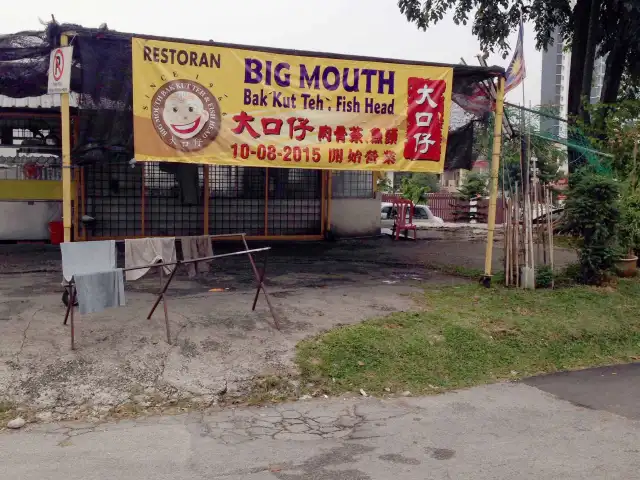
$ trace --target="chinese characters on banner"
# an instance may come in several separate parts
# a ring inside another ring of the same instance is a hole
[[[404,151],[405,158],[413,160],[425,160],[438,161],[441,157],[444,104],[444,96],[446,89],[446,83],[441,80],[434,80],[430,81],[420,78],[409,78],[408,83],[407,136]]]
[[[142,161],[165,161],[265,167],[441,172],[443,168],[451,101],[452,69],[443,67],[306,56],[204,45],[184,44],[133,38],[134,139],[136,160]]]

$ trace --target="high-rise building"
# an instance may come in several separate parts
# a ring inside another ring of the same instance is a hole
[[[592,86],[590,98],[590,104],[598,103],[600,100],[603,83],[605,75],[606,61],[606,56],[604,57],[600,57],[595,59],[592,81]]]
[[[554,33],[554,44],[547,49],[542,55],[541,90],[541,106],[553,107],[553,113],[561,118],[567,118],[568,108],[568,88],[571,54],[567,48],[560,33],[557,29]],[[603,84],[606,62],[606,57],[595,58],[592,82],[592,86],[589,99],[592,104],[599,102]],[[567,139],[567,126],[566,122],[546,117],[540,117],[540,128],[542,133],[561,139]],[[561,170],[568,172],[568,164],[560,165]]]
[[[554,36],[554,44],[547,49],[542,55],[541,90],[541,105],[555,107],[559,117],[566,118],[568,102],[568,85],[571,55],[570,50],[565,50],[566,46],[559,31],[555,31]],[[590,103],[599,103],[605,73],[606,57],[595,58],[590,99]],[[542,131],[562,138],[567,134],[564,122],[551,119],[546,119],[540,122]]]
[[[541,105],[554,107],[558,116],[566,118],[568,101],[568,84],[570,64],[570,53],[564,51],[565,45],[559,30],[554,33],[554,44],[544,51],[542,55],[541,90]],[[541,119],[541,130],[551,135],[559,137],[563,134],[561,122],[549,118]]]

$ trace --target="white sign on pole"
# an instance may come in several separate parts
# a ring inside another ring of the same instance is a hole
[[[61,47],[55,49],[51,52],[49,69],[48,74],[48,94],[53,94],[70,93],[71,68],[72,64],[73,47]]]

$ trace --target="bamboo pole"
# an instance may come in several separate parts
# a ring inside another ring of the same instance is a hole
[[[500,157],[500,152],[502,144],[502,126],[504,103],[505,78],[502,75],[499,79],[499,84],[498,93],[496,101],[496,112],[494,124],[494,134],[492,154],[491,175],[491,185],[489,206],[488,219],[488,228],[485,261],[485,271],[483,279],[483,284],[488,287],[491,285],[492,267],[493,247],[496,213],[496,205],[498,189],[498,180]]]
[[[506,208],[508,208],[508,203],[505,209],[504,224],[504,236],[503,240],[504,246],[504,262],[505,282],[505,286],[509,286],[509,222]],[[503,195],[503,205],[505,200]]]
[[[548,216],[549,234],[549,251],[550,267],[553,274],[554,268],[554,246],[553,225],[553,221],[551,217],[552,216]],[[548,208],[551,209],[552,207],[552,194],[551,190],[547,188],[546,192],[547,196]],[[554,278],[552,275],[552,289],[555,285]]]
[[[515,264],[516,286],[520,288],[520,200],[518,186],[516,182],[515,189],[515,204],[514,208],[515,220]]]
[[[534,184],[534,190],[532,194],[532,248],[534,252],[533,258],[535,263],[538,264],[541,262],[541,258],[540,233],[540,216],[541,216],[538,202],[540,201],[536,190],[536,186]]]
[[[72,215],[71,211],[72,193],[71,171],[70,118],[69,93],[61,93],[61,132],[62,154],[62,178],[63,200],[63,214],[64,242],[71,242]],[[68,46],[69,40],[67,34],[61,34],[61,46]],[[71,68],[71,60],[68,65],[64,68]]]
[[[535,288],[535,253],[533,237],[533,208],[531,190],[531,185],[527,183],[526,190],[526,206],[528,217],[526,242],[529,253],[530,262],[528,266],[530,269],[528,273],[531,277],[528,277],[527,286],[530,287]],[[531,170],[532,157],[531,153],[530,130],[528,130],[527,137],[527,154],[526,163],[528,172],[532,171]],[[533,280],[533,285],[528,281]],[[527,178],[531,177],[528,174]],[[535,194],[535,187],[534,189],[534,196]]]
[[[511,217],[511,267],[510,266],[512,280],[512,284],[517,287],[518,283],[518,275],[517,264],[518,260],[517,235],[519,226],[517,223],[517,218],[514,213],[517,206],[517,198],[515,193],[511,203],[511,209],[510,213]]]
[[[504,263],[503,267],[505,275],[505,286],[509,286],[509,271],[508,267],[509,263],[509,230],[507,217],[508,207],[508,203],[507,198],[505,194],[505,183],[506,178],[505,173],[505,164],[506,163],[502,162],[501,170],[502,178],[501,192],[502,196],[503,212],[503,241],[504,245],[503,249],[504,255]]]
[[[523,235],[525,248],[524,253],[524,259],[525,267],[528,268],[529,266],[529,257],[528,234],[528,206],[526,194],[527,190],[523,184],[523,196],[522,200],[523,220]]]
[[[528,221],[527,244],[527,248],[529,249],[530,257],[529,255],[530,263],[530,278],[535,279],[535,258],[533,244],[533,237],[532,208],[530,188],[526,199],[527,205]],[[528,280],[527,285],[528,287],[535,288],[535,283],[531,284]]]
[[[547,246],[548,246],[549,238],[548,234],[549,230],[549,222],[551,211],[548,201],[547,189],[546,186],[542,186],[541,194],[543,200],[542,200],[545,212],[545,223],[542,234],[543,243],[544,263],[546,265],[548,265]]]
[[[513,199],[509,198],[506,200],[507,204],[507,210],[505,216],[505,236],[506,242],[505,257],[506,255],[505,275],[506,281],[505,279],[506,286],[511,286],[512,280],[512,213],[511,209],[512,205],[512,200]]]
[[[507,216],[507,208],[503,193],[503,209],[504,213],[503,230],[503,258],[504,256],[503,266],[505,277],[505,286],[509,285],[508,273],[509,271],[508,267],[509,259],[508,239],[509,229],[509,224]]]

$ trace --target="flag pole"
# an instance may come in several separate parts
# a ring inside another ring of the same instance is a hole
[[[491,287],[492,269],[492,263],[494,236],[496,217],[499,169],[502,140],[502,125],[504,105],[505,87],[505,77],[500,75],[496,103],[496,111],[494,127],[491,169],[491,184],[488,217],[488,229],[485,259],[485,266],[484,275],[481,280],[483,285],[487,287]]]

